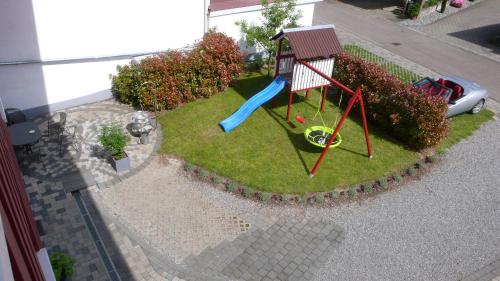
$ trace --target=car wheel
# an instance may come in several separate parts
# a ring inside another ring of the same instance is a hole
[[[483,109],[485,102],[482,98],[471,110],[472,115],[473,114],[476,114],[480,112]]]

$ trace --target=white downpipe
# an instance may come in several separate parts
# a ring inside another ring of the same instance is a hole
[[[50,260],[48,253],[46,249],[47,248],[41,248],[37,253],[37,258],[42,270],[45,280],[46,281],[56,281],[56,280]]]
[[[203,13],[204,17],[204,33],[208,32],[209,26],[209,8],[208,10],[210,0],[204,0],[204,9]]]
[[[0,115],[2,119],[6,122],[7,120],[5,113],[5,109],[2,102],[1,95],[0,98]]]
[[[10,260],[5,237],[3,225],[1,215],[0,217],[0,280],[10,281],[14,281]]]

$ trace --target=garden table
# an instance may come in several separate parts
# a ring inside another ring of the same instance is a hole
[[[34,122],[28,121],[24,122],[15,124],[8,127],[9,134],[10,134],[13,146],[17,146],[19,147],[24,146],[27,150],[31,151],[31,146],[40,140],[42,136],[41,132],[38,127]]]

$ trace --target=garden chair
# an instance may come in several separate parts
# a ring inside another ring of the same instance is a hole
[[[56,132],[59,139],[59,141],[61,141],[61,137],[65,129],[67,114],[63,112],[58,112],[49,117],[48,122],[47,129],[48,127],[48,136],[50,139],[51,133]]]
[[[5,113],[7,120],[7,125],[9,126],[18,123],[26,122],[27,120],[26,116],[20,109],[14,108],[7,108],[6,110],[5,108]]]
[[[62,154],[63,152],[63,146],[65,147],[72,146],[75,151],[80,152],[81,150],[81,146],[84,141],[83,136],[83,127],[80,125],[74,125],[70,126],[66,126],[60,136],[59,141],[59,153]]]

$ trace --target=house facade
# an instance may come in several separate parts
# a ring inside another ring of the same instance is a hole
[[[134,0],[111,0],[107,1],[87,0],[68,1],[60,0],[44,1],[22,0],[6,0],[1,3],[0,19],[0,111],[3,116],[5,108],[20,108],[29,116],[105,99],[111,97],[110,88],[111,84],[110,75],[116,73],[116,66],[129,63],[133,58],[177,48],[183,48],[202,38],[203,34],[210,28],[216,28],[232,37],[245,47],[235,21],[243,19],[253,23],[258,20],[261,8],[259,0],[193,0],[175,1],[151,0],[146,2]],[[320,0],[298,0],[297,7],[303,15],[300,24],[304,26],[312,25],[314,4]]]

